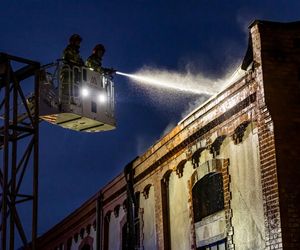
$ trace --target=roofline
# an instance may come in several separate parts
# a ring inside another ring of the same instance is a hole
[[[300,25],[300,21],[288,22],[278,22],[274,21],[260,20],[253,20],[255,21],[251,22],[248,28],[250,29],[254,26],[260,24],[264,24],[276,26],[287,26],[296,25]]]

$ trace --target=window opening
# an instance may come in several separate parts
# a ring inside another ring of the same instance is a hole
[[[215,242],[209,245],[201,247],[198,247],[197,250],[227,250],[226,240],[222,240],[222,241]]]
[[[221,173],[210,173],[205,176],[197,182],[193,188],[192,193],[193,199],[194,221],[195,222],[201,221],[201,219],[212,214],[224,209],[223,179]]]

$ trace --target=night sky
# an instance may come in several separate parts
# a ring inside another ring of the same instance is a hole
[[[134,73],[146,66],[164,71],[200,73],[208,78],[215,79],[221,78],[240,64],[246,51],[248,38],[248,25],[256,19],[286,22],[300,20],[300,0],[243,1],[233,0],[160,0],[84,0],[80,1],[46,0],[0,0],[0,25],[1,29],[0,42],[0,51],[14,55],[38,61],[44,64],[54,61],[60,57],[70,35],[76,32],[82,36],[81,55],[85,59],[89,56],[94,44],[103,43],[107,49],[102,64],[107,67],[112,67],[126,73]],[[93,133],[74,132],[42,122],[40,126],[40,153],[39,234],[45,232],[78,207],[122,171],[124,166],[137,156],[141,155],[169,129],[175,126],[199,101],[200,96],[169,92],[165,90],[146,90],[131,82],[123,76],[116,75],[114,79],[115,83],[117,129],[109,132]]]

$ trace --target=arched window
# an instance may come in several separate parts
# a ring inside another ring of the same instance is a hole
[[[224,209],[223,181],[222,174],[214,172],[215,173],[210,173],[206,175],[197,182],[194,186],[192,190],[193,201],[194,221],[195,223],[199,221],[203,218],[207,216],[217,212]]]

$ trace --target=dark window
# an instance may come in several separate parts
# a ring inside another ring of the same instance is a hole
[[[91,104],[91,112],[96,113],[97,113],[97,103],[96,103],[92,101]]]
[[[223,209],[224,207],[223,183],[222,175],[219,173],[210,173],[205,176],[196,183],[192,190],[193,200],[194,222],[198,222],[203,218],[209,215],[219,211]]]
[[[126,250],[128,249],[127,242],[127,222],[123,225],[122,230],[122,250]]]
[[[226,242],[225,240],[221,240],[223,241],[219,241],[206,246],[200,247],[196,249],[198,250],[225,250],[227,249]]]

